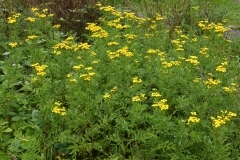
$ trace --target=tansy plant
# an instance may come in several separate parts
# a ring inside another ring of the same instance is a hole
[[[102,15],[97,22],[90,22],[86,24],[86,42],[79,42],[75,34],[66,34],[59,31],[60,25],[51,23],[52,15],[48,9],[32,8],[29,13],[19,14],[14,14],[8,18],[5,24],[9,29],[9,37],[7,41],[1,41],[0,80],[1,85],[0,92],[1,105],[0,112],[1,117],[0,133],[0,152],[2,156],[20,159],[236,159],[240,156],[238,151],[240,134],[238,117],[239,109],[239,55],[235,48],[238,41],[231,41],[224,36],[229,29],[223,22],[213,22],[206,17],[202,19],[190,30],[186,31],[186,26],[179,25],[169,28],[170,19],[164,15],[156,12],[152,18],[143,18],[128,10],[121,10],[112,6],[107,6],[97,3],[98,8]],[[188,9],[200,17],[204,6],[200,1],[192,1]]]

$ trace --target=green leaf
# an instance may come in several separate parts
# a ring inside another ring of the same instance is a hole
[[[15,116],[13,115],[17,115],[17,113],[13,112],[8,112],[8,115]]]
[[[8,68],[5,66],[0,67],[2,68],[2,72],[4,73],[5,76],[8,72]]]
[[[22,137],[22,131],[20,130],[15,130],[14,132],[14,136],[17,137]]]
[[[0,150],[0,159],[3,160],[9,160],[9,156],[4,152]]]
[[[22,119],[23,118],[19,116],[15,116],[13,117],[12,117],[11,121],[18,121]]]
[[[10,128],[8,128],[3,131],[3,132],[7,133],[12,132],[12,129]]]
[[[6,75],[0,75],[0,82],[2,82],[4,80],[5,76]]]

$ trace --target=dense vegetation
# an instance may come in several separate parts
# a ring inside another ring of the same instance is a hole
[[[189,0],[171,1],[116,1],[89,2],[81,1],[57,1],[61,9],[57,8],[53,3],[32,1],[28,7],[24,1],[13,3],[3,1],[1,15],[0,67],[0,159],[4,160],[11,159],[35,160],[50,159],[108,159],[112,160],[125,159],[212,159],[223,160],[240,158],[239,102],[240,94],[240,41],[237,36],[229,34],[231,30],[237,30],[240,25],[233,20],[236,15],[234,10],[240,8],[239,3],[222,1]]]

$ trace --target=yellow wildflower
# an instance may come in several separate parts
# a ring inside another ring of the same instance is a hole
[[[133,79],[133,83],[141,83],[143,81],[137,77],[136,75]]]
[[[191,112],[191,116],[189,118],[187,122],[187,124],[199,122],[200,120],[200,118],[197,118],[196,115],[197,115],[196,112]]]
[[[54,28],[58,28],[62,25],[59,24],[57,24],[52,27]]]
[[[216,117],[210,117],[213,122],[213,126],[216,128],[220,127],[221,125],[226,124],[227,121],[231,121],[229,120],[233,117],[236,117],[237,115],[236,113],[225,111],[227,110],[223,111],[221,109],[221,115],[219,115],[215,118]]]
[[[26,18],[24,19],[31,22],[35,22],[35,18],[31,17],[27,17],[29,18]]]
[[[105,93],[103,97],[105,99],[107,99],[111,97],[112,96],[108,93]]]
[[[11,46],[13,48],[17,46],[18,43],[16,42],[12,42],[7,45]]]

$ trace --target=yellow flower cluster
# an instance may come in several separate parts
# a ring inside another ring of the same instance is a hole
[[[227,71],[225,67],[228,63],[229,62],[224,62],[222,63],[220,64],[222,65],[217,66],[216,71],[222,72],[226,72]]]
[[[211,88],[211,85],[216,85],[221,83],[221,81],[219,79],[215,80],[211,79],[213,78],[209,78],[203,82],[205,83],[203,84],[207,85],[207,88]]]
[[[110,99],[111,97],[110,93],[105,93],[103,96],[104,99]],[[114,87],[109,91],[112,93],[116,92],[117,88],[116,86]]]
[[[55,102],[55,106],[52,111],[52,112],[63,116],[67,114],[66,113],[65,107],[60,108],[60,106],[62,103],[61,104],[58,100],[58,102]]]
[[[155,91],[151,93],[151,96],[154,97],[161,97],[161,94],[155,90]]]
[[[100,60],[96,60],[92,61],[91,65],[92,64],[98,64]]]
[[[109,46],[114,45],[118,45],[120,43],[113,41],[106,44]]]
[[[110,59],[113,59],[120,56],[121,55],[123,55],[127,57],[132,57],[133,55],[133,53],[129,51],[128,52],[128,48],[129,47],[125,46],[115,52],[110,52],[112,51],[107,50],[108,55]]]
[[[210,25],[208,20],[203,20],[205,21],[200,21],[198,24],[199,27],[203,30],[210,30],[214,28],[215,26],[215,24],[214,23],[210,23]]]
[[[67,41],[71,41],[75,39],[71,36],[68,37],[64,40]]]
[[[146,52],[149,54],[155,54],[160,52],[158,49],[154,50],[155,49],[150,49]]]
[[[200,118],[197,118],[196,115],[197,115],[196,112],[191,112],[191,115],[188,119],[187,124],[199,122],[200,120]]]
[[[108,99],[112,96],[108,93],[105,93],[103,97],[104,99]]]
[[[49,66],[45,65],[39,65],[39,63],[35,63],[37,64],[33,64],[30,66],[35,67],[36,71],[37,71],[37,75],[39,76],[43,76],[47,73],[43,71]]]
[[[136,19],[138,17],[136,17],[134,12],[124,12],[124,18],[128,20]]]
[[[132,98],[132,102],[141,102],[145,100],[146,100],[146,98],[145,94],[140,93],[140,95],[139,96],[135,96]]]
[[[116,86],[114,87],[109,91],[112,92],[116,92],[117,88]]]
[[[216,23],[218,24],[212,23],[209,24],[209,21],[207,20],[204,21],[200,21],[198,24],[199,27],[203,30],[214,30],[214,32],[219,33],[223,33],[228,31],[232,29],[229,28],[225,28],[222,23]]]
[[[30,40],[36,39],[38,36],[32,35],[33,36],[28,36],[26,40],[24,41],[28,42]]]
[[[85,69],[81,71],[85,72],[81,74],[80,75],[79,77],[84,79],[85,81],[89,81],[93,78],[92,77],[97,73],[93,72],[92,73],[93,67],[85,67],[87,68],[83,68]],[[72,77],[72,73],[67,74],[67,77],[72,79],[69,80],[71,81],[69,82],[78,82],[77,79],[73,78],[70,77]],[[85,66],[82,64],[80,64],[78,65],[73,66],[73,69],[78,70],[79,70]]]
[[[231,86],[227,87],[223,87],[223,90],[226,92],[233,92],[237,91],[237,90],[236,86],[237,87],[236,83],[231,83]]]
[[[97,32],[101,30],[102,29],[99,25],[98,27],[96,23],[87,23],[88,26],[84,28],[87,30],[90,30],[92,32]]]
[[[179,61],[172,61],[168,62],[164,61],[166,62],[162,62],[164,68],[168,68],[174,66],[178,66],[182,63]]]
[[[209,56],[207,52],[209,49],[205,47],[206,48],[200,48],[202,49],[198,52],[201,53],[199,54],[206,55],[207,58]]]
[[[35,22],[36,20],[36,19],[32,17],[28,17],[28,18],[23,19],[30,22]]]
[[[37,8],[32,8],[30,9],[34,12],[40,10]]]
[[[11,43],[7,44],[13,48],[16,47],[18,43],[16,42],[9,42]]]
[[[77,78],[71,78],[72,77],[72,73],[68,73],[70,74],[67,74],[67,77],[72,79],[70,79],[70,83],[71,82],[77,83],[78,81],[75,79]]]
[[[154,107],[158,107],[162,110],[167,110],[169,107],[170,106],[164,103],[167,102],[167,99],[163,99],[158,102],[153,102],[155,103],[151,105]]]
[[[198,82],[202,79],[200,78],[195,78],[193,81],[197,83]]]
[[[195,37],[194,39],[193,37],[191,41],[193,42],[197,42],[198,39]]]
[[[124,37],[126,37],[129,41],[129,39],[132,40],[138,36],[134,34],[125,34]]]
[[[141,79],[136,76],[136,77],[133,78],[133,83],[141,83],[143,81]]]
[[[155,35],[153,34],[145,33],[145,35],[143,35],[147,38],[152,37]]]
[[[164,16],[163,18],[160,14],[157,14],[156,17],[156,21],[164,20]]]
[[[125,28],[130,28],[130,26],[125,24],[123,26],[120,22],[120,18],[118,18],[118,19],[110,21],[107,22],[107,25],[111,27],[115,27],[117,29],[125,29],[123,28],[127,29]]]
[[[225,28],[222,23],[218,23],[216,24],[214,30],[215,28],[214,32],[219,33],[223,33],[228,31],[232,29],[228,28]]]
[[[16,19],[22,15],[20,13],[16,13],[18,14],[14,14],[12,17],[8,17],[7,20],[8,20],[7,23],[10,24],[14,23],[18,20]]]
[[[233,117],[236,117],[237,115],[236,113],[225,111],[227,110],[223,111],[221,109],[221,115],[219,115],[215,118],[216,117],[210,117],[213,122],[213,126],[216,128],[220,127],[221,125],[226,124],[227,121],[231,121],[229,120]]]
[[[46,16],[46,14],[41,14],[37,13],[39,14],[36,13],[35,15],[41,18],[45,18]]]
[[[52,27],[54,28],[57,29],[55,28],[60,28],[61,25],[59,24],[57,24]]]
[[[91,45],[90,45],[87,43],[80,43],[76,45],[73,45],[72,47],[74,51],[76,51],[80,49],[85,49],[86,50],[90,49]]]
[[[73,66],[73,69],[80,70],[83,66],[83,64],[80,64],[76,66]]]
[[[97,1],[96,6],[101,7],[102,5],[99,1],[98,3]]]
[[[94,72],[87,72],[89,73],[82,74],[81,73],[80,78],[84,78],[85,81],[90,81],[92,78],[96,73]],[[86,71],[88,71],[92,70],[92,67],[89,67],[85,68]]]
[[[181,51],[185,50],[183,49],[183,45],[184,45],[186,41],[183,41],[179,39],[174,40],[170,41],[176,46],[176,50]]]
[[[54,53],[58,55],[61,54],[61,51],[57,50],[60,49],[72,50],[76,51],[80,49],[86,49],[86,50],[90,49],[90,46],[92,46],[87,43],[72,44],[73,37],[70,36],[66,38],[63,42],[59,43],[52,47],[54,49]]]
[[[103,29],[99,26],[98,27],[96,23],[87,23],[88,26],[84,28],[87,30],[91,31],[93,33],[92,36],[92,37],[99,38],[104,38],[108,37],[108,33]]]
[[[114,12],[115,11],[114,7],[110,6],[103,6],[99,8],[101,9],[99,10],[102,10],[106,12]]]
[[[97,74],[93,72],[91,72],[86,74],[82,74],[81,73],[80,78],[83,77],[84,77],[85,82],[86,81],[90,81],[91,80],[93,75]]]
[[[34,15],[40,18],[46,18],[47,17],[46,12],[47,14],[48,9],[44,9],[43,8],[42,13],[37,12],[38,10],[38,8],[32,8],[32,10],[34,13]]]
[[[55,45],[56,46],[52,47],[54,50],[55,51],[57,49],[64,49],[69,50],[73,48],[67,44],[69,44],[69,42],[68,41],[64,41],[60,43]]]
[[[193,64],[194,65],[198,65],[200,62],[196,59],[199,57],[194,56],[190,56],[190,58],[185,60],[187,62],[189,62]]]
[[[178,35],[184,34],[183,33],[181,29],[181,26],[176,26],[174,30]]]
[[[28,17],[23,20],[25,20],[31,22],[35,22],[36,20],[36,18],[41,18],[46,18],[47,17],[46,13],[48,12],[48,9],[44,9],[43,8],[42,13],[36,12],[40,9],[36,8],[31,8],[32,12],[34,12],[34,15],[37,17],[35,18],[36,17]],[[52,14],[47,15],[50,17],[51,17],[55,16]]]

